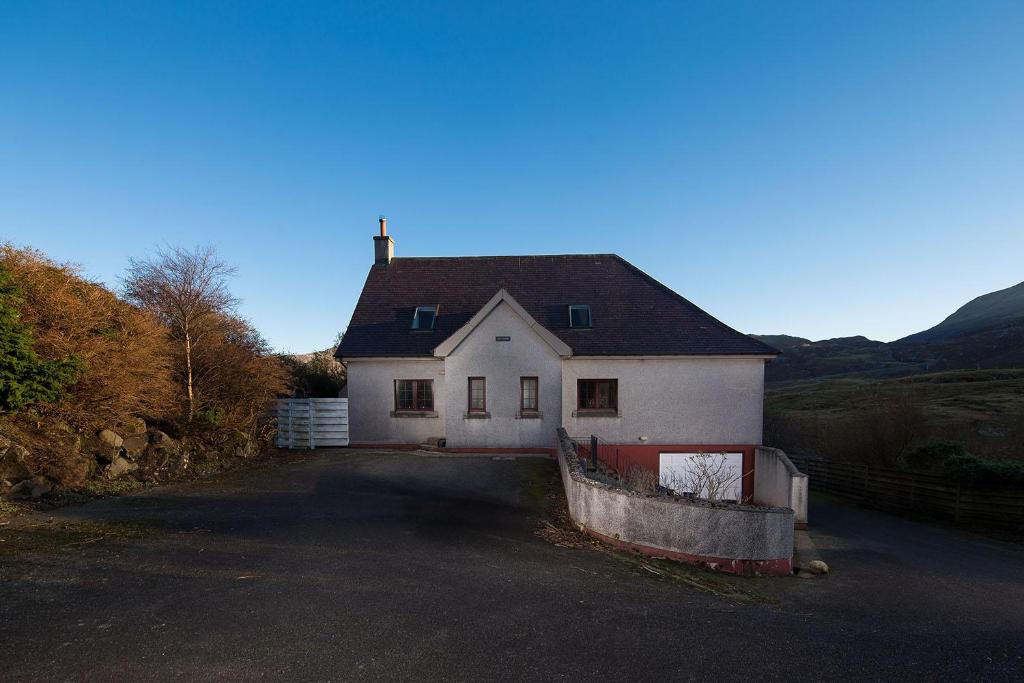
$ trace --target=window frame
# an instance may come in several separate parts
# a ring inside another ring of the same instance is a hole
[[[394,379],[394,413],[433,413],[435,410],[435,398],[433,388],[433,379],[403,379]],[[406,408],[400,406],[399,391],[400,383],[407,382],[411,383],[412,395],[412,407]],[[429,386],[430,403],[430,407],[419,407],[423,384]]]
[[[521,413],[530,414],[539,412],[539,376],[520,376],[520,400],[519,404]],[[534,381],[534,398],[535,406],[531,408],[526,407],[525,402],[526,395],[525,392],[525,386],[528,381]]]
[[[415,306],[414,313],[410,326],[411,331],[431,331],[435,329],[438,315],[439,305],[434,305]],[[424,327],[418,326],[419,316],[421,310],[431,310],[433,315],[430,327]]]
[[[569,327],[573,329],[591,329],[593,326],[593,321],[592,310],[589,304],[568,304],[568,317]],[[573,325],[573,309],[585,309],[587,314],[587,325]]]
[[[487,414],[486,386],[486,377],[480,376],[472,376],[467,378],[467,413],[474,414]],[[473,408],[473,381],[480,380],[482,387],[482,406],[478,408]]]
[[[577,414],[597,414],[618,415],[618,378],[579,378],[577,382]],[[592,384],[595,407],[587,407],[583,405],[583,394],[582,387],[586,384]],[[600,391],[598,387],[602,384],[607,384],[609,404],[606,408],[598,406]]]

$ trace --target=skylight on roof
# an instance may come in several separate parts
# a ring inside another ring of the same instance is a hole
[[[592,326],[591,311],[589,305],[569,305],[569,326],[572,328],[589,328]]]
[[[438,307],[435,305],[433,306],[421,306],[416,308],[412,320],[411,329],[416,330],[430,330],[434,329]]]

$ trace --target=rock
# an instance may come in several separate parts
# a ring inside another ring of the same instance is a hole
[[[97,467],[96,461],[92,458],[79,454],[64,460],[62,475],[57,479],[64,485],[72,485],[76,486],[84,484],[96,471]]]
[[[154,429],[149,432],[149,440],[152,445],[159,446],[169,444],[174,441],[170,436],[160,430]]]
[[[107,467],[105,471],[105,476],[110,479],[114,479],[122,475],[137,469],[138,465],[120,456],[116,456]]]
[[[143,419],[136,417],[127,417],[120,420],[116,423],[114,431],[125,437],[145,434],[147,430],[147,424]]]
[[[109,464],[118,454],[112,449],[104,449],[94,453],[94,459],[101,464]]]
[[[123,438],[114,432],[108,429],[98,431],[97,436],[103,444],[112,448],[115,449],[121,448],[123,444]]]
[[[0,479],[5,479],[16,482],[32,477],[32,473],[27,466],[27,462],[30,452],[24,447],[1,435],[0,436]]]
[[[129,457],[129,458],[134,459],[140,456],[149,444],[149,436],[145,433],[124,437],[122,447]]]
[[[805,569],[811,573],[817,575],[824,575],[829,573],[829,567],[823,560],[813,560],[806,564]]]
[[[8,497],[26,499],[28,498],[35,499],[39,498],[52,490],[52,485],[49,480],[41,476],[35,476],[29,479],[26,479],[13,486],[8,493]]]

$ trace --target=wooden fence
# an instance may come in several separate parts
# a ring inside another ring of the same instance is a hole
[[[341,447],[349,445],[348,398],[312,398],[310,399],[286,399],[278,401],[277,410],[278,425],[277,438],[277,446],[283,448],[312,449],[318,447]]]
[[[808,476],[811,489],[847,498],[871,507],[897,513],[917,513],[963,525],[1024,532],[1024,490],[1020,487],[966,484],[935,474],[919,473],[860,464],[836,462],[818,458],[790,455],[791,460]]]

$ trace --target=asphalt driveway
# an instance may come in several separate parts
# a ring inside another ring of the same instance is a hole
[[[812,534],[835,573],[826,579],[718,579],[699,572],[673,579],[625,556],[591,547],[562,547],[537,536],[557,472],[551,460],[420,456],[398,452],[321,451],[308,460],[19,519],[0,531],[0,665],[4,680],[421,679],[799,679],[1019,680],[1024,673],[1024,552],[1018,547],[818,501],[811,506]]]

